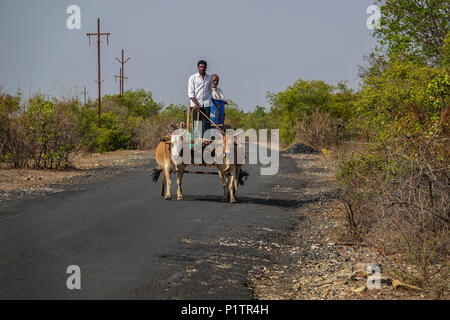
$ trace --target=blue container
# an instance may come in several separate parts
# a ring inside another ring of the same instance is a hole
[[[214,102],[218,104],[217,112],[216,113],[216,108],[214,104],[210,106],[210,117],[213,122],[217,125],[223,125],[224,121],[225,103],[225,102],[226,101],[213,99]]]

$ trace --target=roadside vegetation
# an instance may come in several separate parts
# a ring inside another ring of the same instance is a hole
[[[101,152],[130,149],[150,149],[155,146],[161,134],[166,128],[168,123],[183,120],[183,106],[171,105],[165,108],[160,104],[154,101],[151,93],[143,90],[126,91],[123,96],[119,95],[104,96],[102,106],[101,127],[98,126],[98,114],[97,101],[89,101],[84,105],[74,98],[59,101],[55,98],[40,94],[36,94],[25,102],[20,92],[13,96],[4,93],[0,94],[0,151],[1,163],[17,168],[37,168],[62,169],[70,166],[69,154],[80,151]]]
[[[329,149],[337,169],[336,176],[341,192],[341,218],[346,222],[341,241],[369,245],[391,260],[396,267],[389,271],[396,277],[422,288],[433,298],[448,297],[449,271],[450,173],[449,169],[450,91],[450,36],[448,20],[450,3],[443,0],[415,1],[379,0],[382,13],[381,28],[373,32],[380,44],[365,58],[366,64],[360,67],[361,88],[356,91],[349,89],[345,82],[332,85],[320,80],[298,80],[280,93],[267,93],[271,109],[258,115],[258,123],[279,128],[281,141],[285,146],[298,141],[319,149]],[[247,118],[243,114],[236,117],[238,124],[251,126],[253,117]]]
[[[382,14],[382,27],[374,32],[380,43],[366,59],[366,65],[360,68],[361,88],[355,92],[347,88],[343,82],[334,87],[321,81],[309,81],[299,80],[284,91],[269,95],[273,117],[277,115],[282,142],[286,144],[298,141],[320,148],[333,149],[334,158],[337,168],[337,180],[341,188],[342,214],[347,230],[342,240],[352,242],[362,242],[375,248],[381,254],[391,259],[397,267],[391,271],[404,280],[422,288],[433,298],[448,296],[449,274],[449,241],[450,205],[449,171],[450,55],[450,37],[448,21],[450,3],[446,1],[406,1],[388,0],[380,2]]]

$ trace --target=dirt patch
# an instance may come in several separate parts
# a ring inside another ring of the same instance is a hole
[[[102,153],[79,153],[71,157],[72,168],[65,170],[57,170],[15,169],[0,167],[0,201],[20,199],[28,195],[37,195],[58,192],[66,190],[75,184],[83,183],[106,177],[125,169],[137,167],[147,164],[154,158],[154,151],[121,150],[112,152]]]
[[[337,214],[338,198],[339,191],[334,180],[333,167],[324,155],[300,154],[287,156],[296,161],[299,172],[289,177],[298,180],[296,190],[277,188],[277,192],[288,192],[300,199],[309,199],[304,205],[296,209],[294,213],[302,216],[300,223],[281,246],[275,246],[270,249],[273,264],[268,268],[264,267],[256,273],[252,273],[249,282],[257,299],[293,300],[310,299],[334,299],[338,300],[357,299],[426,299],[426,294],[409,286],[393,286],[393,278],[385,274],[389,268],[389,262],[374,248],[367,244],[339,243],[342,221]],[[368,282],[368,266],[381,272],[381,288],[369,289]]]

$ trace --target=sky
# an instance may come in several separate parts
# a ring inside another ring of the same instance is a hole
[[[151,91],[155,100],[166,104],[187,104],[187,84],[189,76],[196,72],[197,61],[204,58],[208,63],[207,73],[220,75],[220,85],[227,99],[232,100],[245,110],[251,110],[257,105],[270,107],[266,97],[267,92],[280,92],[300,78],[305,80],[320,79],[332,84],[346,79],[355,90],[360,82],[357,76],[358,66],[364,64],[363,57],[373,49],[376,42],[366,24],[369,15],[365,11],[375,0],[143,0],[118,1],[114,0],[41,0],[37,1],[19,0],[0,0],[0,85],[5,92],[15,93],[20,86],[26,97],[29,92],[41,92],[58,97],[70,95],[86,86],[90,97],[95,98],[97,94],[97,41],[92,41],[90,47],[86,33],[97,32],[97,18],[101,18],[101,31],[111,33],[109,46],[102,40],[102,95],[119,93],[119,84],[113,76],[118,75],[120,66],[114,57],[120,57],[122,48],[130,61],[124,66],[127,78],[126,89],[143,89]],[[78,5],[81,10],[81,29],[69,30],[65,23],[70,14],[65,12],[69,5]]]

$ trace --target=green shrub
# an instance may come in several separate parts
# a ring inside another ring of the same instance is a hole
[[[268,98],[272,106],[271,111],[272,119],[276,120],[279,128],[281,141],[285,144],[291,144],[297,138],[304,138],[316,144],[323,146],[329,145],[337,142],[340,138],[348,136],[346,125],[351,118],[353,113],[353,107],[355,100],[355,96],[352,90],[348,89],[346,83],[342,82],[335,86],[330,85],[321,80],[315,80],[307,81],[300,79],[285,90],[276,94],[268,93]],[[315,134],[316,138],[309,137],[308,129],[326,130],[328,133],[319,138],[319,134]],[[329,127],[324,127],[323,124],[329,124]]]
[[[119,95],[105,96],[103,100],[105,104],[112,101],[116,103],[117,105],[125,107],[131,115],[135,116],[139,116],[143,118],[147,118],[160,112],[162,108],[162,105],[155,102],[153,99],[152,93],[143,89],[133,91],[126,91],[123,95]]]
[[[68,103],[57,103],[56,99],[45,99],[42,95],[37,95],[29,101],[27,112],[24,115],[27,123],[26,134],[26,139],[31,141],[30,143],[33,147],[33,151],[34,165],[37,167],[50,168],[64,168],[70,165],[69,155],[75,148],[75,146],[78,142],[78,138],[75,133],[76,114],[74,112],[78,107]]]
[[[27,156],[25,155],[26,151],[23,145],[23,140],[19,138],[20,134],[17,132],[18,122],[18,115],[20,108],[21,96],[12,96],[8,94],[0,93],[0,161],[13,162],[15,166],[20,167],[26,165]]]
[[[76,103],[57,102],[56,99],[48,99],[41,95],[36,95],[29,100],[27,108],[20,109],[20,95],[13,97],[6,95],[0,95],[0,119],[1,123],[0,136],[2,142],[0,148],[0,156],[3,161],[12,163],[15,167],[19,168],[32,166],[38,168],[65,168],[70,165],[69,156],[78,143],[78,137],[75,130],[76,116],[78,107]]]

